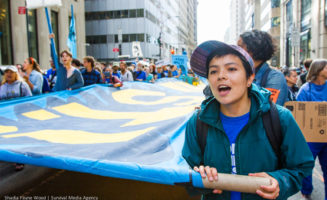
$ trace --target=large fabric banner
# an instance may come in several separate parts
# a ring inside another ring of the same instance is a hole
[[[184,142],[185,128],[187,120],[204,98],[202,94],[203,85],[196,87],[179,80],[171,79],[162,79],[154,84],[135,82],[125,82],[124,87],[119,89],[102,85],[95,85],[72,91],[63,91],[31,97],[17,99],[0,103],[0,160],[5,161],[23,163],[82,172],[112,177],[166,184],[172,184],[190,181],[189,174],[189,168],[185,160],[181,156],[181,151]]]

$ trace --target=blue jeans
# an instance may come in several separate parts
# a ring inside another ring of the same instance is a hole
[[[323,173],[323,177],[325,181],[325,199],[327,199],[327,183],[326,185],[327,177],[327,143],[308,143],[308,144],[315,160],[318,155],[318,157]],[[312,179],[312,175],[309,176],[303,179],[301,192],[305,195],[309,195],[311,194],[313,190]]]

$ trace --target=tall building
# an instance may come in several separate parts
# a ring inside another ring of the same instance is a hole
[[[9,0],[1,0],[0,7],[0,65],[8,65],[22,63],[27,57],[33,57],[39,61],[41,68],[49,68],[50,49],[48,36],[49,34],[44,8],[29,10],[25,10],[25,1]],[[49,8],[49,13],[51,20],[53,30],[56,36],[55,39],[57,51],[58,52],[68,48],[66,43],[69,32],[69,25],[71,14],[70,5],[74,5],[74,14],[76,26],[77,48],[77,57],[82,58],[85,54],[85,31],[84,8],[84,0],[66,0],[62,2],[62,7],[53,7]]]
[[[230,13],[231,25],[229,31],[230,36],[229,39],[228,43],[232,44],[236,44],[240,34],[245,31],[245,20],[244,15],[245,17],[245,12],[244,8],[245,4],[244,0],[231,0],[230,3]]]
[[[281,61],[288,66],[299,66],[301,61],[307,58],[317,59],[318,58],[327,58],[327,30],[326,32],[327,24],[327,5],[325,0],[284,0],[282,3],[281,13],[282,18],[281,51]]]
[[[280,40],[280,0],[232,0],[230,8],[232,10],[231,21],[231,25],[230,29],[231,39],[230,43],[236,43],[239,37],[239,35],[245,31],[256,29],[260,30],[265,31],[271,34],[274,39],[276,44],[279,46]],[[271,66],[279,66],[279,48],[271,60]]]
[[[158,60],[168,58],[172,50],[177,53],[181,53],[184,50],[190,54],[195,47],[196,39],[196,0],[171,0],[167,1],[157,0],[85,0],[86,15],[86,40],[88,44],[87,49],[87,54],[93,56],[100,61],[109,62],[114,60],[118,60],[120,56],[130,57],[132,59],[139,57]],[[134,54],[132,49],[135,45],[135,43],[139,43],[143,55],[138,56]],[[119,49],[118,53],[113,51]]]

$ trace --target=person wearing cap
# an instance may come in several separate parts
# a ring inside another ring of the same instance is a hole
[[[121,79],[121,73],[119,71],[119,63],[118,62],[114,62],[113,64],[112,71],[112,76],[116,76],[120,81]]]
[[[18,97],[31,96],[32,96],[31,90],[30,89],[26,82],[23,81],[19,75],[18,72],[17,68],[14,66],[8,66],[4,71],[4,75],[0,88],[0,100],[6,100]]]
[[[311,173],[314,164],[312,155],[299,128],[290,111],[278,105],[276,106],[280,119],[282,133],[281,156],[279,160],[266,135],[262,119],[262,114],[269,111],[270,107],[269,98],[271,92],[254,84],[254,64],[252,59],[246,51],[236,45],[228,45],[222,42],[214,41],[208,41],[199,45],[192,54],[190,62],[192,70],[199,76],[207,78],[213,95],[202,102],[201,109],[197,110],[189,120],[186,127],[185,140],[182,152],[183,156],[192,169],[200,173],[203,178],[208,177],[209,181],[218,180],[218,173],[224,173],[264,177],[271,180],[271,186],[262,186],[253,194],[216,190],[203,191],[204,199],[230,199],[234,200],[245,199],[286,199],[300,190],[302,178]],[[207,141],[203,154],[198,140],[197,127],[197,118],[208,125]]]
[[[267,63],[268,60],[272,58],[276,48],[273,42],[272,38],[267,32],[256,30],[252,30],[241,34],[238,41],[238,45],[248,52],[254,61],[255,75],[254,83],[271,91],[272,95],[271,97],[275,103],[283,106],[287,98],[288,89],[285,77],[280,71],[271,68]]]
[[[95,65],[95,59],[91,56],[87,56],[83,58],[83,64],[85,68],[82,72],[81,71],[84,81],[84,86],[86,86],[94,84],[101,83],[101,76],[99,72],[94,69]]]

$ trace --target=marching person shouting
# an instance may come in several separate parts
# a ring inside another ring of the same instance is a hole
[[[312,155],[299,128],[290,111],[282,107],[269,102],[270,92],[253,84],[254,76],[254,63],[248,53],[238,46],[230,45],[217,41],[208,41],[199,45],[192,54],[190,63],[193,71],[200,76],[207,78],[213,95],[202,102],[201,109],[194,113],[187,124],[184,144],[182,155],[193,169],[201,174],[203,178],[207,177],[209,181],[218,180],[218,173],[224,173],[264,177],[270,179],[271,186],[262,186],[253,194],[215,190],[205,193],[203,199],[230,199],[235,200],[246,199],[250,200],[257,199],[285,199],[299,191],[303,177],[311,173],[314,164]],[[263,121],[263,115],[269,111],[275,113],[280,117],[281,143],[279,147],[280,154],[275,153],[275,149],[268,137]],[[201,148],[198,128],[199,120],[207,126],[206,136],[204,148]]]
[[[81,72],[76,68],[72,66],[72,59],[73,61],[72,55],[69,51],[65,50],[60,53],[60,57],[63,63],[59,62],[58,63],[59,65],[56,70],[57,72],[57,78],[55,86],[55,91],[68,90],[78,89],[84,85],[84,81]],[[52,60],[54,60],[54,53],[50,47],[51,51]],[[54,34],[50,34],[48,38],[55,38]]]

